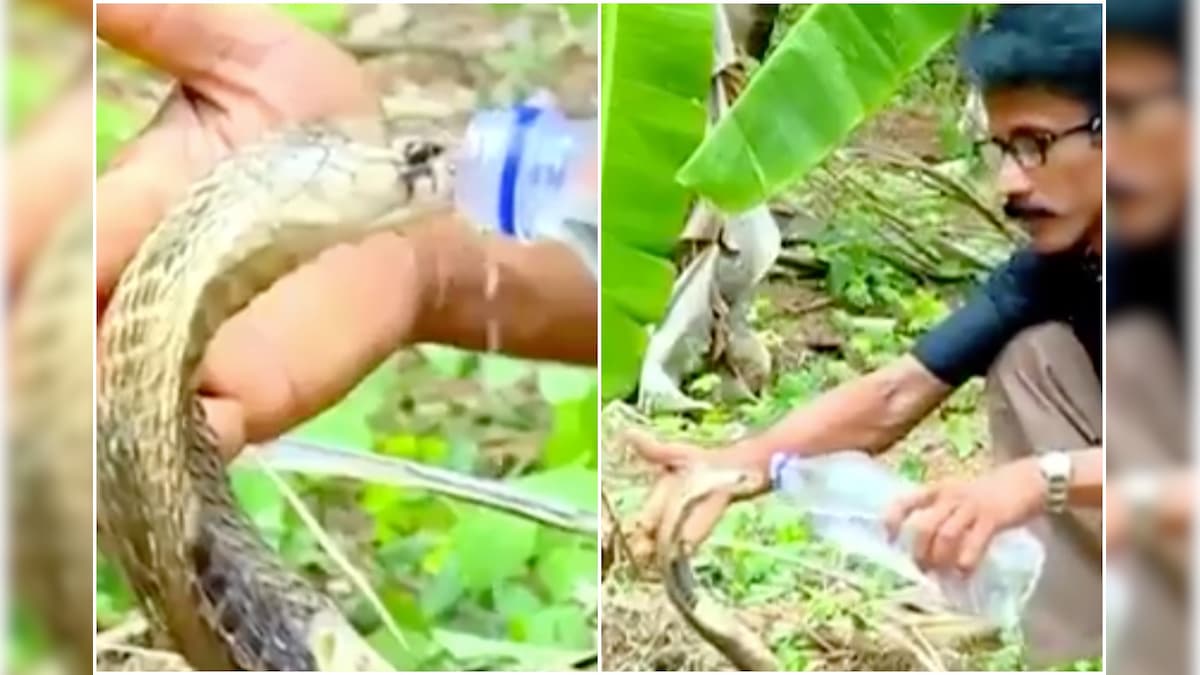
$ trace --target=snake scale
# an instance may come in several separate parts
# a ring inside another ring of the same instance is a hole
[[[294,126],[228,156],[197,182],[151,233],[123,273],[100,326],[98,353],[97,455],[98,523],[105,549],[119,565],[153,624],[163,628],[178,652],[197,670],[314,670],[321,666],[318,645],[354,644],[341,668],[388,669],[354,632],[331,600],[285,566],[237,507],[214,438],[196,398],[196,375],[205,347],[220,325],[282,276],[334,244],[353,241],[383,229],[401,231],[424,219],[442,216],[452,208],[453,146],[446,132],[430,123],[375,120],[327,121]]]

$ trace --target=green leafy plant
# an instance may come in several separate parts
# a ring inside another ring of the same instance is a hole
[[[8,124],[6,133],[11,134],[22,127],[33,114],[47,103],[54,92],[54,82],[39,64],[29,59],[17,57],[8,59],[5,66],[7,78],[6,87],[7,101],[6,105]]]
[[[276,8],[313,30],[324,33],[335,33],[343,30],[348,20],[347,9],[345,5],[340,3],[279,3]]]
[[[690,200],[687,191],[674,180],[675,173],[703,138],[706,116],[705,106],[712,56],[713,7],[706,5],[609,5],[602,7],[601,161],[604,226],[601,231],[602,261],[601,292],[602,332],[602,393],[606,399],[622,397],[634,388],[647,339],[645,326],[658,320],[665,310],[675,273],[670,258]]]
[[[912,5],[897,3],[874,5],[829,4],[812,7],[795,23],[726,115],[680,171],[679,180],[730,213],[740,211],[765,201],[782,187],[795,182],[817,164],[860,123],[879,109],[916,67],[920,65],[965,22],[973,5]]]

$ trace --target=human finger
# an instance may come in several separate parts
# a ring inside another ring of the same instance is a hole
[[[96,8],[96,34],[111,46],[143,60],[186,84],[192,91],[224,108],[251,95],[263,106],[239,110],[239,114],[272,116],[276,121],[309,117],[328,113],[331,102],[346,111],[371,112],[377,104],[372,85],[353,58],[326,39],[270,7],[242,5],[101,5]]]
[[[995,522],[986,517],[980,516],[963,539],[957,561],[957,566],[963,574],[968,575],[974,572],[986,551],[996,531]]]
[[[384,232],[353,245],[336,246],[322,253],[311,263],[282,278],[245,308],[222,325],[206,350],[200,378],[200,393],[239,401],[243,408],[245,441],[253,443],[277,436],[335,403],[401,345],[407,343],[411,324],[422,300],[423,288],[412,248],[402,236]]]
[[[722,490],[710,494],[698,503],[688,515],[681,528],[680,537],[689,549],[694,548],[708,538],[731,503],[731,495],[726,491]]]
[[[205,413],[205,418],[209,427],[214,433],[218,451],[227,462],[232,461],[242,450],[246,442],[244,427],[244,413],[242,405],[236,399],[211,397],[201,397],[200,401]]]
[[[909,524],[913,532],[912,554],[915,560],[922,569],[930,569],[932,565],[932,546],[938,532],[944,523],[951,515],[959,504],[942,494],[939,499],[930,505],[915,512],[909,519]]]
[[[688,446],[682,444],[665,442],[642,430],[628,430],[623,435],[624,440],[630,445],[641,458],[650,463],[658,465],[666,469],[677,469],[697,458],[696,452]]]
[[[886,509],[884,515],[884,524],[892,540],[898,535],[902,525],[907,517],[916,509],[923,508],[933,503],[939,492],[932,486],[926,486],[903,495],[892,501]]]
[[[53,227],[84,198],[89,201],[93,174],[91,151],[86,151],[91,141],[83,134],[92,128],[92,84],[90,76],[73,86],[15,139],[8,158],[8,247],[6,279],[10,293],[17,289],[29,264]]]
[[[681,483],[679,475],[667,473],[658,477],[634,519],[631,537],[632,554],[639,563],[649,563],[654,560],[656,543],[660,526],[672,498],[678,495]]]
[[[195,118],[195,114],[177,89],[161,107],[158,118],[139,136],[122,149],[96,181],[96,286],[99,316],[103,312],[123,270],[149,232],[158,224],[169,208],[183,196],[189,184],[228,150],[215,138],[206,134]]]
[[[947,569],[956,565],[963,538],[976,520],[977,512],[969,503],[963,502],[958,505],[939,527],[933,539],[929,557],[930,566],[937,569]]]

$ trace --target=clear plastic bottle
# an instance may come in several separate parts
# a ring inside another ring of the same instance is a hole
[[[988,618],[1005,628],[1016,628],[1026,603],[1040,577],[1045,555],[1043,546],[1026,528],[1016,528],[1003,531],[994,537],[980,565],[968,579],[953,573],[923,573],[916,565],[912,555],[913,533],[904,526],[895,541],[890,540],[882,516],[894,499],[917,488],[916,484],[895,473],[888,467],[861,451],[840,451],[811,457],[780,453],[773,456],[770,468],[773,488],[790,503],[806,510],[816,534],[849,552],[866,558],[914,582],[937,592],[956,610]]]
[[[556,239],[570,246],[596,276],[598,256],[597,154],[596,119],[568,120],[551,104],[531,102],[505,109],[491,109],[477,112],[469,126],[459,155],[456,173],[456,198],[458,209],[479,225],[520,240]]]
[[[1128,554],[1120,554],[1114,555],[1110,553],[1105,561],[1104,580],[1105,631],[1106,639],[1104,659],[1106,663],[1117,663],[1118,656],[1123,652],[1127,645],[1126,633],[1128,629],[1132,602],[1130,584],[1130,562]]]

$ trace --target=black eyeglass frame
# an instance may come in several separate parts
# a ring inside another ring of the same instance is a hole
[[[993,137],[979,142],[980,149],[990,146],[1000,149],[1002,161],[1004,155],[1011,156],[1022,169],[1034,169],[1045,165],[1049,151],[1056,144],[1065,138],[1080,133],[1087,133],[1095,138],[1101,136],[1103,129],[1103,118],[1099,115],[1094,115],[1086,122],[1057,132],[1043,131],[1023,133],[1010,140]],[[1025,147],[1019,147],[1024,143]]]
[[[1155,103],[1165,100],[1179,99],[1181,102],[1186,100],[1186,93],[1182,84],[1176,83],[1152,91],[1128,98],[1123,98],[1111,96],[1106,97],[1106,110],[1118,123],[1123,123],[1136,117],[1141,110]]]

